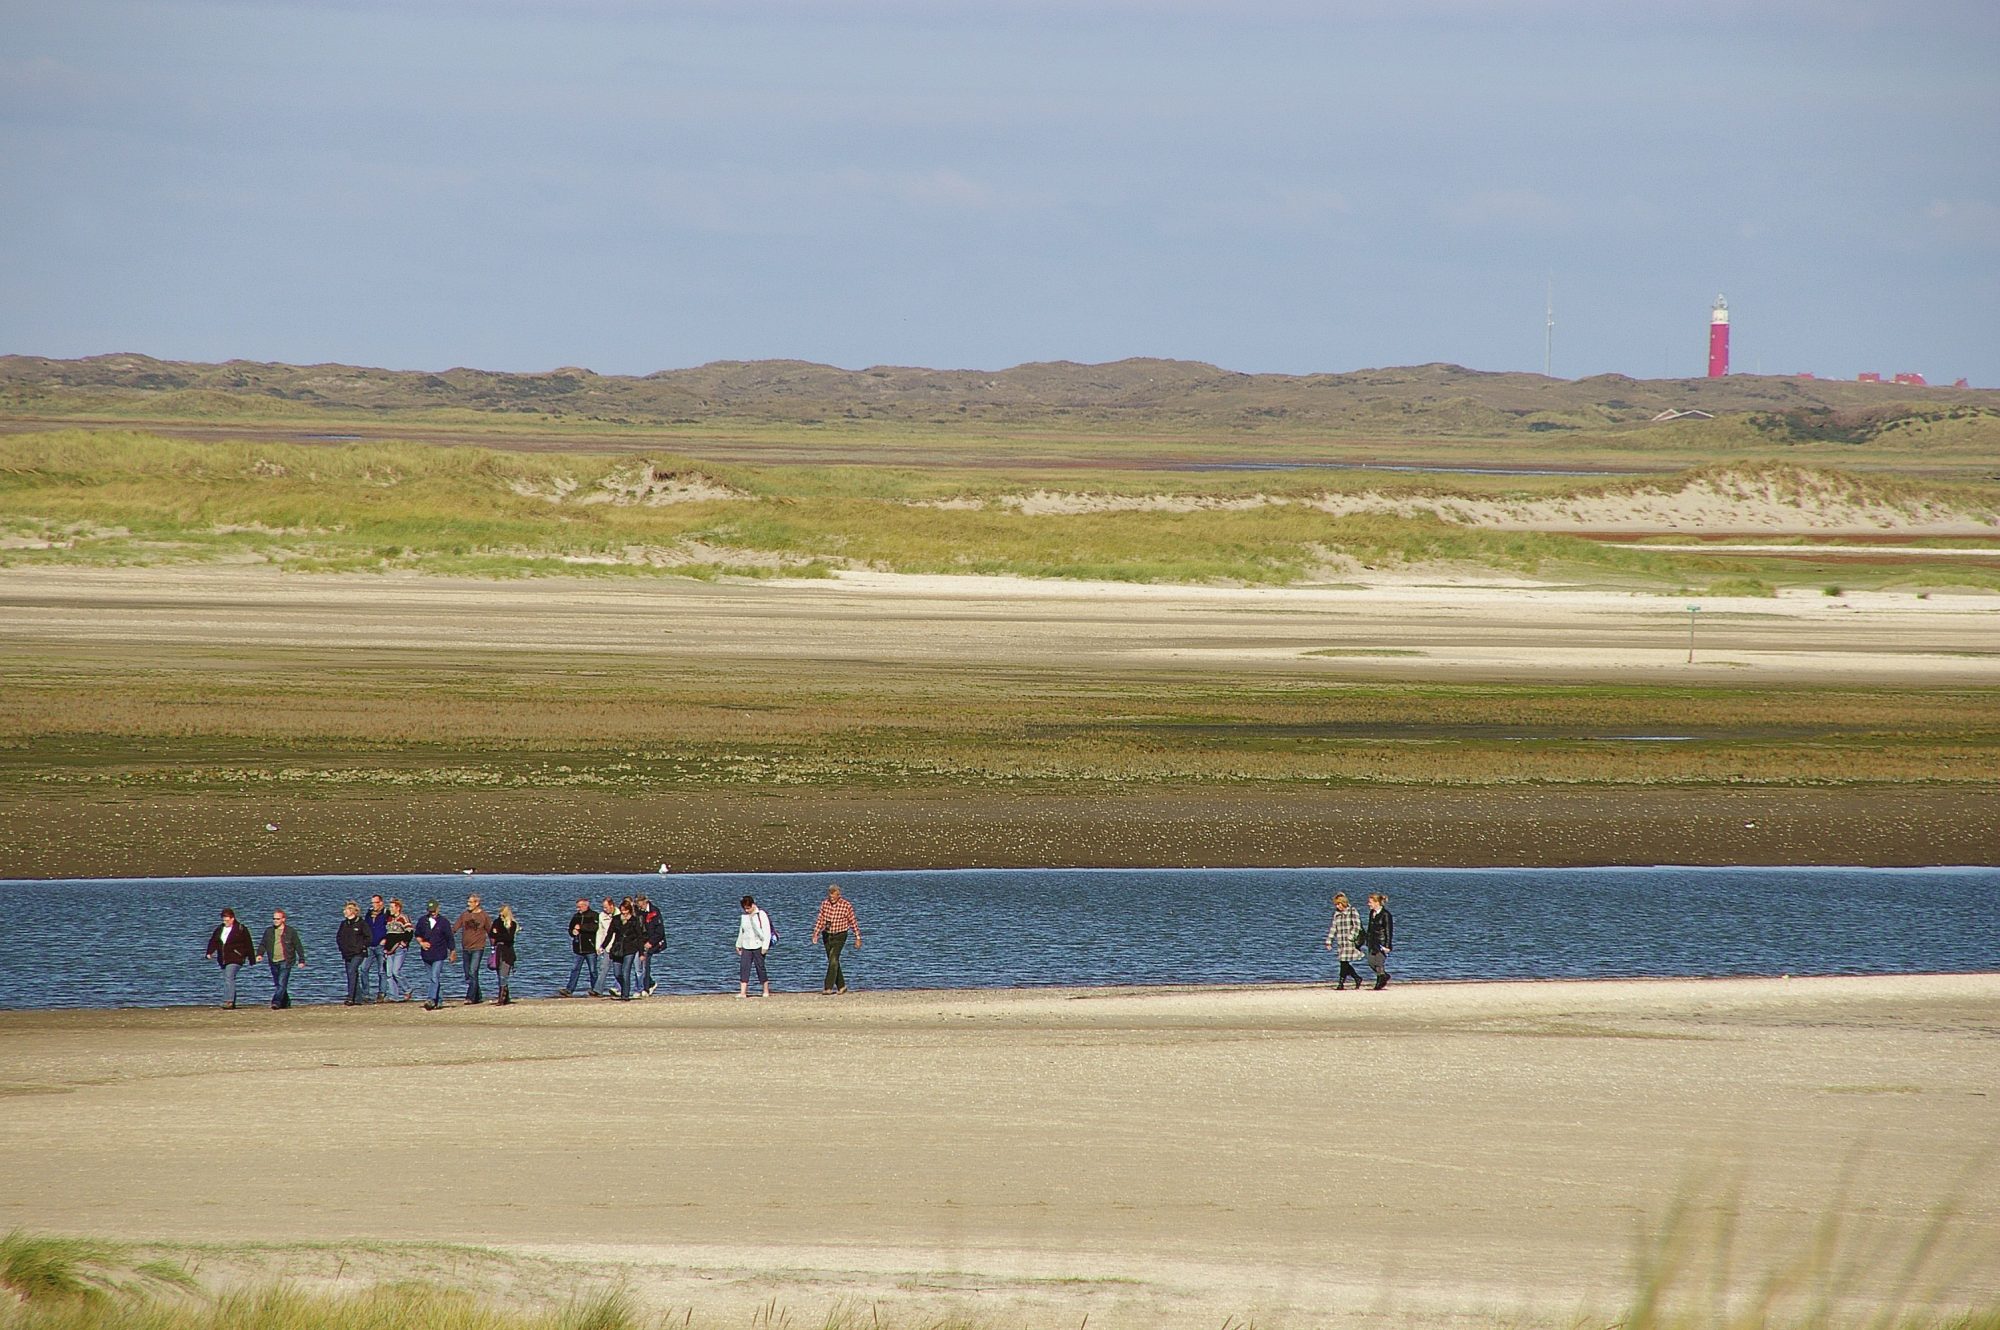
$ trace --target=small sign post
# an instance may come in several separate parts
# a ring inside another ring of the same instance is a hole
[[[1687,664],[1693,664],[1695,657],[1695,630],[1696,620],[1701,607],[1697,604],[1690,604],[1687,608],[1690,614]]]

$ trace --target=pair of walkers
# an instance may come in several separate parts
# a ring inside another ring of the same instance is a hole
[[[816,916],[810,941],[825,948],[827,965],[822,994],[845,994],[848,989],[840,957],[850,938],[857,951],[861,943],[860,928],[852,904],[846,900],[837,884],[830,884]],[[771,996],[766,958],[771,947],[777,940],[777,932],[768,915],[749,894],[741,898],[741,911],[735,948],[739,962],[739,997],[747,997],[753,970],[765,997]]]
[[[1393,919],[1384,893],[1371,893],[1367,898],[1369,913],[1365,920],[1350,904],[1348,896],[1343,892],[1333,896],[1334,915],[1325,940],[1326,949],[1337,951],[1340,966],[1337,989],[1345,989],[1350,978],[1358,991],[1364,981],[1353,963],[1365,956],[1375,974],[1374,990],[1385,989],[1390,979],[1386,958],[1393,949]]]
[[[573,963],[568,982],[555,993],[558,998],[577,997],[584,978],[589,979],[581,994],[625,1000],[649,997],[658,989],[652,971],[654,959],[664,951],[666,940],[663,918],[645,894],[616,901],[604,897],[601,910],[593,909],[589,898],[578,898],[569,925]]]
[[[294,968],[306,964],[306,950],[303,940],[282,909],[273,912],[273,922],[256,945],[251,942],[249,931],[232,908],[223,908],[218,926],[213,930],[204,954],[217,963],[222,977],[225,1009],[237,1007],[237,981],[242,968],[262,959],[269,963],[273,990],[270,1006],[275,1010],[290,1007],[289,985]]]

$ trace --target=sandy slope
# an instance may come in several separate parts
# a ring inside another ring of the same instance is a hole
[[[1893,1296],[1892,1270],[1947,1203],[1961,1212],[1910,1300],[1937,1304],[2000,1299],[2000,1190],[1990,1186],[2000,1048],[2000,975],[1947,977],[1411,986],[1357,995],[1320,988],[807,996],[531,1003],[429,1014],[410,1008],[0,1014],[0,1225],[178,1241],[460,1240],[629,1274],[652,1301],[740,1317],[774,1297],[810,1322],[834,1295],[908,1308],[967,1301],[1048,1324],[1219,1324],[1228,1313],[1268,1324],[1375,1324],[1374,1308],[1444,1324],[1456,1308],[1563,1313],[1624,1300],[1641,1231],[1687,1200],[1704,1235],[1727,1208],[1739,1225],[1727,1282],[1744,1292],[1807,1251],[1814,1225],[1837,1215],[1844,1244],[1830,1262],[1863,1301]],[[1698,1288],[1714,1246],[1704,1237],[1680,1258]]]
[[[1067,491],[1038,491],[994,500],[995,505],[1030,515],[1049,516],[1118,511],[1185,512],[1243,510],[1297,503],[1334,515],[1383,514],[1438,517],[1451,522],[1494,529],[1563,532],[1728,532],[1776,535],[2000,535],[2000,514],[1989,504],[1932,492],[1904,492],[1829,472],[1775,467],[1744,471],[1719,469],[1668,482],[1630,482],[1549,497],[1513,497],[1361,491],[1325,494],[1304,499],[1268,495],[1210,496],[1181,494],[1117,495]],[[980,501],[948,501],[944,506],[977,507]]]

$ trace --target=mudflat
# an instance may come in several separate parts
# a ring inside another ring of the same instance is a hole
[[[471,1243],[466,1279],[485,1263],[543,1283],[623,1278],[651,1304],[743,1318],[774,1300],[802,1323],[838,1299],[904,1310],[964,1306],[1042,1324],[1220,1324],[1225,1316],[1283,1325],[1474,1324],[1495,1313],[1547,1324],[1630,1301],[1636,1261],[1665,1259],[1685,1296],[1758,1300],[1770,1284],[1860,1307],[1945,1308],[2000,1300],[2000,1189],[1992,1185],[1994,1096],[2000,1085],[2000,975],[1393,986],[1383,993],[1286,988],[965,992],[522,1002],[424,1013],[413,1006],[0,1013],[0,1225],[166,1244],[221,1244],[257,1270],[392,1275],[418,1244]],[[332,1244],[317,1266],[310,1249],[245,1245]]]
[[[853,574],[823,581],[533,580],[289,574],[265,566],[0,569],[0,875],[34,877],[314,872],[515,871],[749,870],[983,866],[1990,863],[2000,843],[2000,624],[1984,597],[1877,592],[1707,600],[1693,617],[1682,598],[1473,578],[1276,589],[1113,585]]]

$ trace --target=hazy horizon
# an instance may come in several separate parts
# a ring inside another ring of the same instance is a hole
[[[1057,360],[1190,359],[1245,373],[1315,373],[1448,362],[1487,372],[1542,371],[1545,300],[1554,281],[1556,376],[1698,377],[1712,299],[1730,297],[1738,372],[1850,378],[1864,370],[2000,384],[2000,157],[1990,146],[2000,112],[2000,10],[1959,0],[1726,5],[1717,0],[1628,12],[1574,0],[1328,0],[917,3],[913,0],[695,0],[662,8],[620,0],[164,0],[85,0],[56,7],[0,0],[0,153],[10,184],[0,192],[0,351],[60,358],[127,352],[167,359],[642,374],[727,360],[990,369]]]

